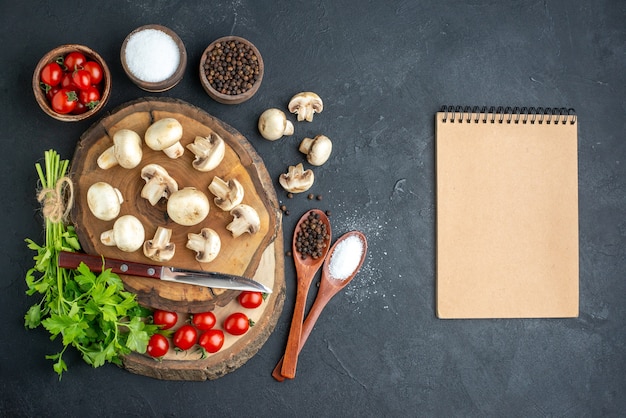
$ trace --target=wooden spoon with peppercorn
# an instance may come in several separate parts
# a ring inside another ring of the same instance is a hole
[[[330,247],[331,237],[331,226],[328,218],[322,210],[313,209],[304,214],[298,222],[294,231],[292,246],[293,257],[297,275],[297,288],[295,306],[282,366],[281,373],[284,377],[293,379],[295,375],[307,296],[310,286],[315,275],[320,268]]]
[[[341,236],[333,245],[325,259],[318,293],[314,302],[303,324],[298,350],[301,350],[314,327],[316,322],[327,303],[349,283],[356,275],[363,263],[365,259],[367,251],[367,241],[365,236],[362,232],[356,231],[351,231]],[[284,381],[284,377],[281,373],[281,369],[284,362],[282,357],[273,371],[272,376],[278,381]],[[331,262],[333,255],[338,248],[343,254],[337,254],[338,259],[337,263],[346,262],[345,266],[335,267],[334,260]],[[349,252],[350,259],[346,260],[346,252]],[[347,240],[353,240],[349,244]],[[355,243],[361,244],[355,246]]]

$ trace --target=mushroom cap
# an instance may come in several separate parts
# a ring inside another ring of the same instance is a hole
[[[148,164],[141,169],[141,178],[147,182],[142,189],[140,196],[146,199],[150,202],[152,206],[156,205],[161,198],[168,198],[174,192],[178,191],[178,184],[169,174],[165,168],[157,164]]]
[[[145,241],[143,245],[143,251],[145,256],[155,261],[160,262],[168,261],[172,259],[175,253],[176,245],[170,241],[172,233],[171,229],[159,226],[158,226],[153,239]]]
[[[188,240],[186,246],[189,249],[196,252],[196,260],[200,262],[205,263],[212,261],[216,258],[220,251],[221,247],[221,240],[217,232],[209,228],[203,228],[199,234],[192,233],[188,233]]]
[[[95,217],[101,220],[108,221],[114,219],[119,215],[123,198],[120,191],[109,184],[105,182],[96,182],[90,186],[87,192],[87,201],[89,209]]]
[[[291,121],[287,120],[285,113],[281,110],[276,108],[271,108],[264,111],[260,116],[258,122],[258,129],[263,138],[273,141],[279,139],[284,135],[288,136],[294,134],[294,127]]]
[[[159,151],[164,150],[178,143],[182,137],[183,133],[183,128],[179,121],[174,118],[163,118],[150,125],[146,131],[144,138],[146,143],[151,149]]]
[[[245,204],[239,204],[230,211],[230,213],[233,217],[233,221],[226,226],[226,229],[232,233],[233,237],[237,238],[244,233],[254,234],[260,230],[260,219],[258,214],[254,208]]]
[[[291,113],[297,114],[298,121],[307,120],[305,121],[312,122],[314,113],[321,113],[323,110],[323,101],[315,92],[300,92],[292,97],[288,105],[288,108]]]
[[[192,165],[196,170],[204,172],[214,170],[221,162],[225,155],[225,143],[219,135],[213,133],[206,137],[196,136],[194,142],[187,145],[187,148],[196,156],[192,164]]]
[[[167,204],[167,212],[169,217],[175,222],[180,225],[187,226],[193,226],[203,221],[209,213],[210,207],[208,198],[205,194],[193,187],[186,187],[174,193],[169,197]]]
[[[279,182],[284,189],[288,192],[295,193],[300,193],[308,190],[314,184],[314,174],[312,170],[304,170],[302,162],[294,166],[289,166],[288,172],[280,175]]]
[[[127,252],[132,252],[138,250],[143,245],[145,237],[145,231],[141,221],[132,215],[123,215],[116,220],[111,230],[103,232],[101,235],[101,242],[105,245],[112,246],[116,246],[121,250]]]
[[[113,135],[114,148],[115,156],[120,166],[127,169],[133,168],[139,165],[142,159],[143,152],[142,151],[142,141],[140,136],[135,131],[128,129],[121,129]]]
[[[323,165],[328,159],[332,151],[332,142],[326,135],[318,135],[314,138],[304,138],[299,147],[299,151],[307,155],[307,161],[311,164],[317,166]]]

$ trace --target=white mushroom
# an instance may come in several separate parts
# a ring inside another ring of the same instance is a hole
[[[314,138],[304,138],[299,147],[299,151],[307,155],[307,160],[311,165],[319,166],[325,163],[328,159],[332,150],[332,143],[330,139],[324,135],[318,135]]]
[[[152,206],[156,205],[161,198],[166,198],[166,199],[178,190],[178,184],[163,167],[157,164],[149,164],[141,169],[141,176],[146,182],[141,192],[141,197],[147,199]]]
[[[192,233],[188,233],[188,240],[186,246],[189,249],[196,252],[196,260],[202,263],[206,263],[214,260],[217,256],[221,248],[221,241],[219,235],[213,230],[209,228],[202,228],[199,234]]]
[[[224,211],[229,211],[234,207],[242,202],[244,195],[244,188],[238,180],[234,178],[226,182],[219,177],[215,176],[208,188],[213,195],[215,195],[214,202],[218,207]]]
[[[186,147],[196,156],[192,164],[194,168],[200,171],[205,172],[215,169],[220,164],[224,157],[225,153],[225,144],[222,138],[214,133],[206,137],[196,136],[194,142],[189,144]]]
[[[321,113],[323,110],[323,103],[320,97],[315,92],[302,92],[293,96],[288,105],[288,108],[291,113],[297,114],[298,121],[307,120],[305,121],[312,122],[314,113]]]
[[[279,139],[283,136],[288,136],[294,134],[294,127],[291,121],[287,120],[285,113],[279,109],[271,108],[264,111],[260,116],[258,122],[258,129],[263,138],[273,141]]]
[[[143,245],[145,236],[145,231],[141,222],[134,215],[123,215],[116,220],[111,230],[106,231],[101,234],[100,239],[103,244],[107,246],[116,246],[121,250],[127,252],[133,252],[140,248]]]
[[[105,150],[98,158],[97,163],[99,167],[106,170],[119,164],[122,168],[130,169],[138,166],[142,159],[143,154],[142,149],[142,142],[141,138],[136,132],[129,129],[122,129],[113,134],[113,141],[114,145]]]
[[[192,226],[201,222],[205,219],[209,212],[210,207],[208,199],[205,194],[193,187],[186,187],[170,195],[167,204],[167,212],[169,217],[175,222],[180,225],[187,226]]]
[[[162,262],[171,260],[174,256],[176,247],[174,243],[170,242],[172,231],[171,229],[158,226],[153,239],[145,241],[143,245],[143,251],[145,256],[155,261]]]
[[[178,120],[171,118],[165,118],[157,121],[150,125],[146,131],[144,138],[147,146],[156,151],[162,151],[170,158],[175,159],[183,155],[184,151],[184,147],[179,142],[183,134],[183,128]]]
[[[302,162],[294,166],[289,166],[288,172],[280,175],[279,182],[284,189],[288,192],[295,193],[300,193],[308,190],[314,184],[314,173],[311,169],[304,170]]]
[[[116,188],[105,182],[97,182],[90,186],[87,192],[87,201],[89,209],[96,218],[107,221],[114,219],[118,216],[123,202],[123,198],[121,192]]]
[[[248,205],[244,204],[240,204],[232,209],[230,213],[233,217],[233,221],[226,226],[226,229],[230,231],[235,239],[244,233],[256,234],[260,229],[260,219],[258,214],[255,209]]]

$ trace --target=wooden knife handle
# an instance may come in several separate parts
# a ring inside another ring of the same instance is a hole
[[[104,258],[100,256],[74,252],[70,252],[60,251],[58,259],[58,266],[64,268],[77,269],[81,262],[85,263],[92,272],[100,272],[104,269],[111,269],[113,273],[135,276],[160,279],[162,267],[153,265],[108,258]]]

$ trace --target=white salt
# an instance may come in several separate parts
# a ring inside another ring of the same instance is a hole
[[[144,29],[135,33],[130,36],[126,45],[125,54],[126,63],[130,72],[139,79],[148,82],[158,82],[163,81],[172,76],[180,64],[180,51],[173,38],[164,32],[156,29]]]
[[[331,277],[337,280],[344,280],[354,273],[360,262],[364,250],[362,241],[357,235],[352,235],[338,243],[330,259],[329,270]]]

